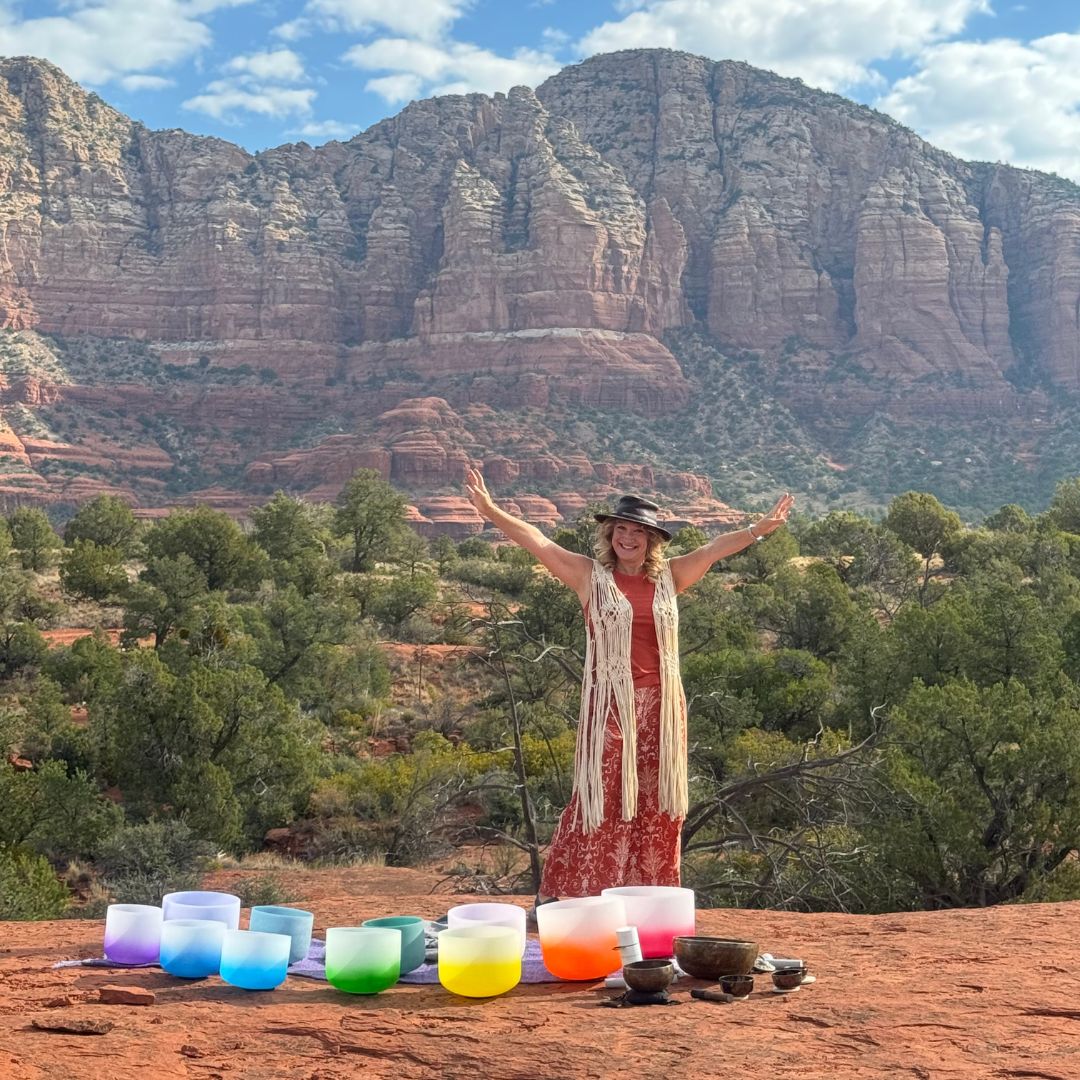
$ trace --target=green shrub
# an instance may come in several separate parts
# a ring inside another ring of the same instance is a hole
[[[385,863],[385,855],[389,842],[387,830],[369,822],[363,822],[347,817],[324,820],[314,833],[305,851],[305,858],[316,864],[337,866],[364,863]]]
[[[478,559],[493,560],[495,552],[493,544],[477,537],[469,537],[459,543],[456,550],[457,556],[462,559]]]
[[[59,573],[62,589],[70,596],[101,601],[120,593],[128,583],[122,564],[123,558],[119,548],[98,545],[88,539],[79,539],[61,556]]]
[[[454,578],[463,582],[494,590],[513,596],[519,596],[532,581],[535,575],[531,565],[500,562],[493,559],[463,558],[449,570]]]
[[[65,762],[51,759],[32,771],[0,770],[0,844],[24,847],[57,860],[90,854],[116,825],[121,812],[100,794],[96,783],[84,773],[77,770],[69,776]]]
[[[139,525],[131,509],[123,500],[111,495],[101,495],[82,505],[67,525],[64,532],[64,542],[71,547],[79,540],[91,541],[96,547],[116,549],[122,557],[132,555],[139,529]]]
[[[54,551],[61,546],[60,540],[54,531],[45,512],[37,507],[29,507],[16,510],[7,521],[14,547],[18,550],[23,569],[38,572],[44,571],[52,564]]]
[[[69,905],[70,899],[68,892],[44,857],[18,847],[0,847],[0,921],[22,921],[52,919],[60,917]]]
[[[267,829],[288,823],[306,804],[321,752],[319,724],[301,715],[296,705],[251,666],[226,666],[213,656],[228,646],[232,629],[220,621],[191,628],[186,643],[162,649],[184,673],[175,676],[152,650],[135,650],[124,656],[125,680],[91,713],[91,731],[102,746],[102,772],[124,792],[126,809],[132,817],[151,819],[165,815],[182,819],[200,835],[232,851],[259,844]],[[196,648],[209,659],[192,659]]]
[[[213,851],[211,846],[200,838],[182,821],[156,820],[141,824],[124,826],[107,838],[98,851],[97,866],[116,902],[158,904],[165,893],[197,887]]]
[[[240,897],[242,906],[248,908],[260,905],[278,905],[290,902],[294,898],[286,889],[280,877],[275,874],[267,873],[251,879],[243,879],[233,883],[232,892]]]
[[[20,674],[25,674],[37,667],[44,661],[48,651],[46,642],[39,631],[30,622],[14,622],[0,626],[0,680],[8,679]]]

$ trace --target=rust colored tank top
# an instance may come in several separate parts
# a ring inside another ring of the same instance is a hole
[[[627,575],[614,570],[613,577],[616,585],[629,601],[633,610],[633,617],[630,660],[634,688],[661,686],[660,656],[653,611],[655,584],[644,575]]]

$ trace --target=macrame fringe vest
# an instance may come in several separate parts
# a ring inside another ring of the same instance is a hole
[[[574,789],[578,797],[579,824],[586,834],[598,828],[604,819],[603,760],[605,727],[610,708],[614,703],[622,739],[622,819],[631,820],[637,813],[636,722],[630,656],[633,615],[632,604],[618,588],[610,571],[594,560],[587,617],[587,646],[575,756]],[[655,585],[653,615],[659,649],[661,676],[659,808],[673,817],[684,817],[688,807],[685,702],[680,675],[678,648],[678,613],[674,584],[667,561]]]

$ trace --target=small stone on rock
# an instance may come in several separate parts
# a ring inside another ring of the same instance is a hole
[[[77,1003],[77,999],[67,995],[47,999],[41,1004],[45,1008],[59,1008],[68,1007]]]
[[[100,988],[98,1001],[103,1004],[113,1004],[141,1006],[155,1004],[155,994],[147,988],[109,985]]]
[[[104,1035],[113,1029],[114,1025],[111,1021],[103,1020],[72,1018],[61,1019],[45,1020],[33,1019],[32,1026],[37,1030],[62,1033],[93,1035]]]

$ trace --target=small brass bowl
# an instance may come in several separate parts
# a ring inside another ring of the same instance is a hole
[[[623,967],[623,978],[630,989],[644,993],[658,993],[666,989],[671,983],[674,977],[674,967],[670,961],[661,959],[649,959],[630,963]]]
[[[740,974],[738,975],[727,975],[720,978],[720,986],[722,991],[736,998],[744,998],[752,992],[754,985],[753,975],[747,974]]]
[[[684,936],[674,938],[675,957],[681,969],[693,977],[710,980],[716,980],[725,975],[750,974],[758,955],[758,947],[756,942],[731,940],[704,936]]]
[[[805,967],[790,967],[778,969],[772,973],[772,979],[775,989],[790,990],[798,989],[801,985],[806,973]]]

